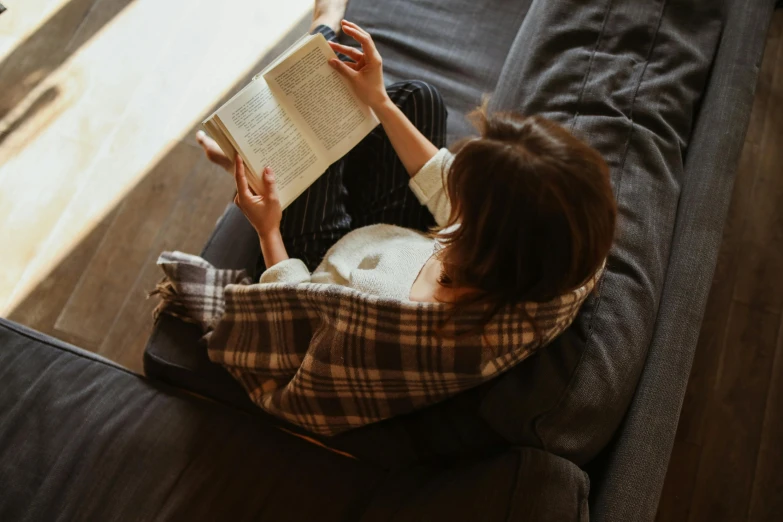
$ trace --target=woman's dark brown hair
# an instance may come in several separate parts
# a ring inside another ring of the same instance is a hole
[[[486,105],[470,114],[481,136],[463,141],[454,148],[456,155],[448,170],[446,187],[451,206],[451,217],[439,236],[445,247],[438,254],[444,268],[439,282],[444,287],[476,289],[454,305],[483,303],[490,305],[484,323],[506,303],[545,302],[581,286],[599,269],[607,255],[613,240],[616,215],[616,205],[610,182],[608,167],[599,153],[556,123],[539,116],[526,117],[512,113],[487,114]]]

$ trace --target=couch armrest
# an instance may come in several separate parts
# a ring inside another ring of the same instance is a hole
[[[144,368],[146,376],[243,408],[255,408],[240,385],[220,366],[209,361],[199,327],[169,316],[162,316],[155,325],[144,354]],[[219,268],[246,269],[250,274],[254,270],[260,251],[256,233],[236,205],[230,203],[219,220],[201,255],[208,261]]]

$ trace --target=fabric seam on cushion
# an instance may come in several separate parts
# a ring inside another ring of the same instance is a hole
[[[639,90],[643,82],[659,35],[665,9],[668,4],[668,0],[663,0],[656,28],[643,68],[641,72],[631,101],[629,118],[630,126],[628,136],[619,169],[620,176],[617,193],[619,199],[624,178],[624,169],[630,147],[636,126],[634,120],[634,109]]]
[[[625,164],[635,128],[634,117],[634,108],[639,90],[644,78],[651,58],[656,45],[668,0],[663,0],[652,40],[646,56],[645,63],[638,80],[630,106],[629,117],[630,125],[627,139],[619,169],[620,177],[617,190],[617,199],[619,203],[624,173]],[[600,294],[597,298],[596,310],[589,322],[588,329],[588,334],[582,354],[571,375],[569,382],[554,407],[538,416],[534,423],[534,431],[540,442],[543,449],[550,451],[540,431],[540,424],[546,419],[552,416],[554,411],[560,409],[563,402],[574,386],[573,377],[579,370],[584,360],[585,355],[593,339],[593,324],[596,314],[601,303]],[[603,279],[609,274],[604,274],[597,291],[603,286]],[[601,37],[604,29],[602,26],[602,33],[598,36]]]
[[[30,340],[70,354],[80,358],[92,361],[121,372],[137,377],[141,377],[140,375],[111,361],[105,360],[95,353],[95,357],[81,353],[70,348],[68,343],[34,330],[37,333],[44,337],[48,337],[58,342],[53,343],[47,339],[39,339],[15,327],[15,324],[10,322],[0,322],[0,326]]]
[[[559,399],[556,405],[546,412],[540,415],[535,422],[535,433],[539,440],[543,449],[549,452],[545,441],[538,429],[539,422],[551,414],[551,412],[559,408],[565,398],[571,390],[574,376],[583,362],[587,348],[593,335],[594,319],[600,309],[602,302],[601,295],[604,283],[609,274],[607,270],[600,279],[595,289],[596,295],[596,305],[588,323],[588,333],[582,353],[569,378],[568,384]]]
[[[600,47],[604,35],[607,22],[613,6],[613,0],[609,0],[604,15],[604,17],[600,31],[594,47],[590,55],[588,66],[582,85],[580,89],[576,104],[576,110],[571,125],[571,132],[573,132],[580,114],[579,110],[582,103],[584,93],[589,78],[591,74],[594,62],[594,58]]]
[[[601,304],[600,293],[607,273],[605,273],[595,290],[596,292],[596,308],[588,323],[588,334],[586,342],[578,361],[570,375],[568,380],[568,384],[554,406],[545,412],[539,415],[534,422],[534,432],[544,450],[548,451],[547,443],[542,436],[539,429],[540,422],[555,410],[560,408],[564,398],[571,389],[574,377],[582,363],[592,335],[594,318]],[[613,0],[609,0],[602,25],[590,58],[590,64],[592,64],[606,29],[606,24],[613,6]],[[572,130],[578,117],[581,102],[582,102],[584,90],[592,68],[590,65],[586,73],[576,106],[572,128]]]

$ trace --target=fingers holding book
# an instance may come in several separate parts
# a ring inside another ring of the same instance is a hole
[[[256,195],[249,186],[246,175],[244,163],[238,153],[235,159],[235,165],[234,172],[237,191],[237,199],[243,206],[248,206],[252,200]]]
[[[209,135],[199,133],[196,138],[209,159],[236,176],[233,160],[236,153],[241,153],[253,197],[267,196],[285,208],[326,171],[330,165],[346,154],[378,125],[379,120],[359,97],[353,87],[365,81],[367,70],[362,50],[347,51],[362,62],[362,78],[354,82],[326,66],[335,55],[322,33],[303,37],[274,60],[272,65],[256,75],[252,81],[201,123]],[[285,174],[278,187],[273,182],[273,174],[262,177],[264,166],[271,164]],[[382,88],[382,77],[378,69],[379,84]]]
[[[274,173],[270,167],[265,167],[261,176],[260,193],[256,193],[249,185],[244,164],[238,153],[235,159],[234,175],[237,188],[237,194],[234,201],[257,232],[260,237],[265,237],[279,229],[282,214],[282,210],[275,180]]]
[[[355,39],[362,47],[361,51],[335,42],[328,42],[333,51],[343,53],[355,62],[343,62],[335,58],[331,59],[329,63],[335,70],[348,80],[357,96],[362,102],[374,109],[388,101],[382,73],[382,59],[370,35],[356,24],[343,20],[342,27],[345,34]]]
[[[334,41],[329,41],[328,43],[335,52],[344,54],[355,61],[353,62],[343,62],[352,69],[356,70],[364,65],[364,57],[363,52],[352,47],[340,44]]]
[[[346,20],[342,20],[342,27],[344,32],[355,40],[360,43],[363,51],[372,62],[381,62],[381,58],[374,43],[370,34],[356,24]]]

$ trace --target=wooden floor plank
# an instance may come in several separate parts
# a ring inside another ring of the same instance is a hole
[[[759,75],[754,104],[745,143],[759,144],[764,134],[764,127],[768,113],[776,108],[770,105],[770,96],[774,89],[773,85],[775,74],[779,67],[779,63],[783,49],[783,11],[779,11],[773,18],[771,22]]]
[[[734,302],[729,317],[726,344],[718,373],[714,395],[708,406],[707,434],[700,459],[699,468],[689,520],[693,522],[709,521],[713,522],[745,520],[754,479],[756,461],[780,320],[780,314]]]
[[[82,338],[99,345],[110,329],[128,292],[148,258],[150,249],[169,216],[181,187],[196,164],[202,153],[193,146],[179,142],[159,164],[153,168],[137,186],[125,197],[116,217],[94,257],[86,267],[81,280],[66,304],[55,326],[58,331],[78,335]]]
[[[162,277],[162,273],[154,262],[163,250],[178,250],[196,254],[200,252],[217,220],[233,196],[234,190],[233,180],[229,175],[206,160],[201,151],[197,150],[199,159],[182,188],[170,215],[152,244],[148,249],[148,256],[139,268],[138,277],[128,288],[126,299],[119,310],[116,320],[99,348],[99,353],[137,372],[141,372],[143,351],[152,328],[152,311],[157,303],[157,299],[146,300],[146,295]]]
[[[698,466],[703,447],[679,438],[675,440],[670,460],[670,464],[662,493],[656,520],[658,522],[680,522],[688,520],[698,471]]]
[[[748,210],[747,223],[743,239],[743,255],[740,260],[734,294],[735,299],[746,304],[766,307],[772,310],[780,310],[783,305],[783,279],[780,275],[783,264],[783,248],[778,247],[783,241],[783,177],[781,173],[783,162],[783,117],[775,112],[768,114],[769,124],[765,126],[765,136],[762,142],[758,173],[752,196],[753,203]]]
[[[71,202],[87,175],[86,165],[90,162],[93,146],[85,141],[71,139],[53,132],[46,131],[44,136],[37,138],[27,149],[28,154],[4,162],[0,158],[0,226],[0,241],[4,253],[0,261],[0,313],[8,312],[16,306],[10,306],[27,274],[35,271],[37,280],[51,271],[69,252],[50,248],[52,238]],[[108,212],[98,216],[76,234],[70,238],[74,246],[98,224]],[[54,238],[64,242],[61,235]],[[35,177],[24,174],[35,172]],[[31,185],[37,185],[32,191]]]
[[[753,205],[748,209],[747,226],[744,234],[743,255],[739,266],[734,298],[744,303],[779,310],[783,307],[783,279],[780,275],[780,268],[783,264],[783,248],[776,248],[783,240],[783,180],[781,174],[783,163],[783,113],[780,109],[783,105],[783,52],[778,54],[772,75],[767,74],[767,81],[771,82],[771,89],[768,95],[770,107],[777,107],[779,110],[768,110],[765,115],[759,153],[760,157],[757,178],[752,195]],[[775,22],[781,25],[782,12],[775,15]]]
[[[79,281],[84,274],[84,270],[97,251],[116,214],[115,210],[108,215],[87,235],[69,255],[58,264],[22,302],[8,317],[12,320],[24,324],[42,332],[56,337],[61,334],[55,330],[55,324],[62,310]],[[81,346],[86,349],[98,349],[95,344],[86,343]]]
[[[747,520],[755,522],[777,522],[783,519],[783,322],[781,322],[766,409],[760,445],[757,460],[755,477]]]

